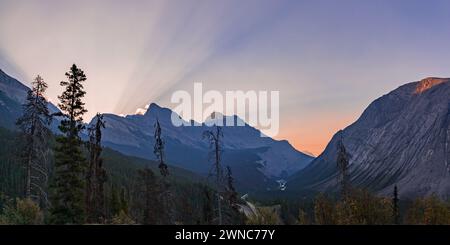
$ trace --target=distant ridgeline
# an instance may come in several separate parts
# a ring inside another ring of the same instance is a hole
[[[153,132],[157,117],[162,127],[167,160],[172,165],[206,176],[210,174],[211,167],[209,154],[211,150],[208,143],[203,137],[203,133],[211,128],[204,125],[197,127],[176,127],[172,125],[171,120],[172,110],[163,108],[155,104],[151,104],[146,112],[141,115],[129,115],[124,117],[112,114],[103,114],[107,125],[103,133],[102,144],[124,154],[152,160],[156,158],[153,152],[154,139]],[[287,178],[310,163],[313,157],[298,151],[286,141],[278,141],[268,137],[260,137],[261,132],[247,124],[241,127],[223,127],[223,167],[229,166],[233,172],[237,187],[241,192],[264,192],[268,190],[280,190],[279,181]],[[11,129],[15,128],[14,122],[22,112],[21,107],[29,88],[0,70],[0,126]],[[56,118],[51,127],[54,133],[59,133],[58,126],[60,119]],[[51,112],[59,111],[53,104],[48,103]],[[86,133],[82,138],[87,139]],[[242,120],[235,116],[236,120]]]
[[[334,192],[338,190],[337,148],[338,142],[342,141],[350,156],[348,173],[351,186],[367,189],[382,195],[389,195],[395,186],[398,186],[400,196],[407,197],[425,196],[435,194],[444,198],[450,196],[450,128],[450,79],[429,77],[420,81],[406,84],[379,98],[369,105],[357,121],[335,134],[322,154],[315,159],[294,149],[287,141],[279,141],[269,138],[260,138],[260,131],[246,124],[244,127],[223,127],[223,166],[230,166],[234,176],[238,190],[244,193],[258,193],[292,195],[300,193]],[[211,168],[208,143],[202,136],[203,132],[209,128],[204,125],[197,127],[176,127],[171,124],[171,110],[152,103],[146,112],[141,115],[120,116],[112,114],[104,114],[106,125],[103,133],[102,144],[123,154],[151,160],[156,158],[153,153],[154,138],[153,131],[156,118],[160,121],[165,143],[166,156],[169,164],[207,177]],[[14,130],[14,122],[21,113],[21,106],[29,88],[0,71],[0,126]],[[58,120],[52,124],[52,129],[57,133]],[[59,110],[50,103],[50,110],[54,112]]]

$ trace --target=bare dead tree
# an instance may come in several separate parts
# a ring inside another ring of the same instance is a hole
[[[162,177],[160,185],[161,190],[159,196],[160,200],[164,207],[160,210],[162,212],[161,215],[165,221],[170,224],[173,223],[174,217],[172,202],[173,198],[170,189],[170,184],[168,180],[169,172],[168,166],[165,162],[164,142],[162,138],[162,131],[161,126],[158,119],[157,119],[155,124],[155,128],[154,137],[155,138],[154,153],[157,158],[159,164],[158,165],[159,170]]]
[[[218,212],[218,224],[222,226],[222,213],[221,198],[220,191],[222,186],[222,182],[223,170],[221,164],[222,145],[222,141],[223,133],[221,127],[215,125],[214,130],[208,130],[203,133],[204,138],[208,139],[210,143],[210,147],[212,148],[211,154],[214,160],[213,163],[214,174],[216,178],[216,185]]]
[[[102,148],[101,143],[102,133],[102,129],[105,128],[105,122],[102,114],[98,113],[94,119],[94,124],[88,128],[89,140],[87,146],[89,153],[89,163],[86,175],[86,186],[85,205],[88,222],[101,222],[105,219],[104,194],[104,184],[106,181],[106,172],[103,166],[103,161],[101,157]]]

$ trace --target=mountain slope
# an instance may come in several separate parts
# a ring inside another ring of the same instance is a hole
[[[15,121],[22,115],[22,106],[26,101],[27,94],[30,89],[26,86],[17,80],[11,77],[4,72],[0,68],[0,127],[4,127],[10,129],[16,129]],[[50,127],[54,132],[58,132],[58,126],[60,118],[54,117],[52,123]],[[59,109],[51,103],[49,101],[48,106],[49,112],[52,113],[59,112]]]
[[[212,129],[204,124],[200,126],[185,126],[177,127],[172,125],[171,118],[172,111],[166,108],[162,108],[155,104],[151,104],[144,115],[134,115],[123,117],[110,114],[105,114],[106,128],[104,132],[104,144],[125,154],[134,155],[154,160],[153,147],[154,141],[153,137],[154,125],[158,117],[162,128],[168,161],[178,166],[197,172],[207,174],[211,168],[209,157],[209,144],[202,136],[203,132]],[[286,141],[277,141],[267,137],[260,137],[260,131],[246,124],[241,127],[223,127],[223,164],[231,167],[236,176],[237,183],[242,183],[246,190],[272,187],[276,185],[275,180],[279,178],[285,178],[306,166],[313,158],[296,150]]]
[[[15,79],[9,76],[0,69],[0,125],[9,129],[14,128],[16,119],[21,115],[22,108],[21,106],[25,100],[27,95],[29,88],[24,85]]]
[[[434,78],[428,78],[404,85],[374,101],[368,107],[357,121],[335,135],[327,146],[324,152],[307,167],[290,178],[288,185],[292,190],[337,191],[336,149],[338,140],[342,137],[344,145],[351,156],[349,169],[352,185],[363,188],[367,188],[382,194],[387,195],[391,193],[396,184],[399,188],[400,195],[404,197],[426,196],[434,193],[440,196],[446,197],[450,196],[450,125],[450,79]]]

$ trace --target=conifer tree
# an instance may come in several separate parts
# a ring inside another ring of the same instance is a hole
[[[203,216],[203,223],[206,224],[213,224],[214,211],[213,198],[211,193],[209,189],[205,186],[206,187],[203,187],[204,198],[202,210]]]
[[[244,215],[240,211],[238,192],[236,190],[234,186],[234,180],[230,166],[226,166],[226,174],[225,178],[226,182],[224,197],[227,205],[223,209],[224,214],[224,218],[223,220],[224,224],[244,224]]]
[[[63,119],[60,124],[59,129],[63,135],[57,137],[57,141],[58,145],[55,150],[55,174],[53,188],[53,205],[51,210],[52,218],[52,222],[59,224],[80,224],[85,222],[84,201],[84,189],[85,183],[83,175],[86,167],[85,159],[83,156],[80,148],[81,144],[81,140],[79,136],[80,131],[84,128],[83,123],[83,114],[87,112],[82,101],[85,94],[83,87],[83,83],[86,79],[85,73],[74,64],[66,74],[68,81],[62,81],[60,84],[65,87],[65,91],[58,97],[60,101],[58,105],[63,114]]]
[[[393,211],[392,215],[394,223],[395,224],[400,224],[399,206],[398,190],[396,185],[395,184],[394,191],[392,201],[392,211]]]
[[[337,165],[339,173],[339,180],[341,188],[341,198],[344,199],[348,198],[350,193],[350,181],[348,169],[349,165],[349,160],[350,156],[347,151],[343,143],[343,142],[342,135],[338,143],[338,148]]]
[[[120,214],[121,210],[121,204],[120,195],[116,185],[112,184],[110,188],[111,188],[111,190],[109,200],[109,213],[109,217],[113,217]]]
[[[106,181],[106,172],[102,165],[103,165],[103,161],[100,156],[102,151],[101,140],[102,134],[102,130],[105,126],[102,114],[97,113],[93,121],[93,125],[88,128],[89,138],[89,142],[86,144],[89,152],[89,159],[88,168],[86,174],[86,183],[85,204],[87,219],[88,222],[100,222],[105,219],[104,206],[104,184]]]
[[[161,175],[164,178],[168,176],[169,174],[168,167],[164,160],[164,143],[161,137],[162,130],[160,126],[159,120],[157,119],[155,126],[155,131],[154,136],[155,138],[154,153],[156,156],[159,163],[158,167],[159,167]]]
[[[238,194],[235,189],[234,186],[234,180],[232,176],[232,172],[230,166],[228,166],[226,167],[227,171],[226,178],[227,180],[226,195],[229,206],[235,210],[239,209],[238,208],[237,206],[238,200]]]
[[[143,202],[143,224],[157,224],[161,222],[160,217],[164,210],[162,210],[161,204],[158,200],[159,193],[157,180],[152,170],[147,167],[142,170],[139,170],[138,172],[140,179],[141,195],[141,199]]]
[[[221,164],[222,144],[222,139],[223,135],[221,127],[216,125],[214,130],[209,130],[204,132],[203,136],[209,140],[212,150],[211,155],[214,159],[213,164],[214,174],[216,178],[216,193],[217,199],[218,219],[218,224],[222,226],[222,212],[221,199],[220,192],[222,184],[222,178],[223,172]]]
[[[26,102],[23,106],[23,114],[16,122],[20,129],[25,143],[23,151],[23,158],[26,171],[25,192],[25,197],[32,199],[37,203],[42,203],[46,205],[48,201],[47,197],[48,167],[47,157],[48,153],[48,144],[47,140],[50,134],[49,125],[51,123],[51,119],[44,94],[48,86],[39,74],[32,83],[32,89],[28,91]]]

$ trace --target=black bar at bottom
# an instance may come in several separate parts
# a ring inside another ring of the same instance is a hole
[[[250,243],[276,243],[284,241],[344,242],[354,242],[358,243],[365,242],[409,242],[450,242],[450,226],[116,226],[87,225],[83,226],[0,226],[0,244],[7,244],[4,242],[34,242],[39,241],[48,244],[60,244],[94,242],[109,242],[129,244],[140,242],[139,244],[150,244],[154,241],[170,241],[184,243],[208,244],[218,242],[242,241]]]

